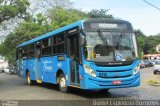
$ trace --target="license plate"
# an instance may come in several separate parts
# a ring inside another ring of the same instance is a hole
[[[122,83],[121,81],[117,80],[116,81],[112,81],[113,86],[114,85],[118,85]]]

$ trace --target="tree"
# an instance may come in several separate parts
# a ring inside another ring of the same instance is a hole
[[[50,10],[48,10],[48,17],[50,21],[51,19],[51,28],[52,30],[56,29],[60,27],[62,27],[69,24],[77,21],[83,19],[87,18],[87,14],[86,14],[83,12],[79,10],[73,9],[67,9],[63,8],[59,7],[61,8],[54,8]]]
[[[72,2],[69,1],[71,0],[39,0],[40,6],[41,7],[45,7],[43,8],[49,7],[47,9],[57,8],[62,7],[66,9],[73,7],[72,6]]]
[[[149,36],[145,36],[140,30],[136,30],[135,33],[137,37],[137,41],[139,50],[139,55],[142,60],[142,52],[145,54],[152,54],[157,53],[156,48],[156,46],[160,44],[160,36],[159,35]]]
[[[160,36],[156,35],[158,36],[153,35],[155,36],[148,36],[146,39],[146,40],[144,48],[144,53],[147,54],[152,54],[157,53],[156,48],[156,46],[160,44]]]
[[[137,36],[138,49],[140,59],[144,58],[143,57],[142,52],[144,52],[145,41],[146,37],[141,30],[135,30],[136,38]]]
[[[28,0],[0,0],[0,24],[4,21],[8,20],[17,16],[19,17],[23,17],[23,16],[26,12],[27,8],[29,5],[29,4]]]
[[[8,35],[3,43],[1,43],[0,47],[0,51],[1,55],[5,57],[6,59],[7,61],[8,59],[9,64],[15,64],[15,46],[13,42],[12,44],[13,38],[13,36],[9,35]]]
[[[84,18],[87,17],[86,13],[82,12],[79,10],[68,8],[64,8],[59,5],[61,4],[57,4],[56,6],[51,9],[47,9],[47,13],[45,15],[43,14],[27,14],[27,17],[24,18],[23,22],[20,23],[17,28],[14,29],[6,38],[2,44],[1,42],[0,49],[0,54],[5,57],[11,64],[15,64],[15,60],[16,46],[20,44],[21,43],[34,38],[38,36],[42,35],[48,32],[71,23]],[[58,0],[54,0],[56,1]]]
[[[34,0],[36,1],[32,1],[30,8],[28,9],[32,15],[32,16],[38,13],[40,13],[44,15],[48,12],[48,10],[55,8],[59,8],[59,7],[67,9],[72,8],[72,2],[69,1],[71,0]]]
[[[88,16],[91,18],[112,18],[114,17],[110,14],[108,14],[108,12],[109,10],[104,9],[96,10],[98,9],[95,9],[91,10],[89,13],[88,11]]]
[[[4,41],[4,42],[1,43],[0,48],[0,54],[6,58],[10,64],[15,64],[16,60],[15,61],[16,51],[16,46],[28,40],[30,40],[36,37],[46,33],[48,32],[48,28],[47,26],[48,24],[46,18],[45,18],[40,14],[38,14],[35,18],[31,18],[26,21],[24,21],[20,24],[19,25],[13,32],[8,35]]]

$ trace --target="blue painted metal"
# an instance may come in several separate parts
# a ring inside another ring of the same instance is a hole
[[[97,66],[92,62],[90,62],[84,61],[84,64],[86,64],[92,68],[95,72],[97,77],[96,78],[92,77],[85,73],[83,73],[84,81],[84,89],[98,89],[113,88],[117,88],[130,87],[139,86],[140,84],[140,72],[139,72],[135,75],[133,75],[134,70],[137,65],[138,63],[139,65],[139,60],[135,60],[131,65],[125,66],[108,67],[103,67]],[[103,78],[99,76],[99,73],[107,73],[107,77],[109,78]],[[123,82],[119,85],[115,85],[111,83],[114,81],[120,81]]]

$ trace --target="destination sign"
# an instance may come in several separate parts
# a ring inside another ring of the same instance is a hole
[[[117,28],[117,24],[113,24],[103,23],[91,23],[91,28],[103,28],[101,29],[106,28]]]
[[[128,30],[132,31],[133,30],[130,24],[128,23],[122,23],[118,22],[120,23],[116,22],[85,22],[84,25],[84,30],[89,31],[91,31],[100,29],[105,30]]]
[[[126,24],[122,24],[112,23],[90,23],[90,28],[93,29],[127,29],[127,28]]]

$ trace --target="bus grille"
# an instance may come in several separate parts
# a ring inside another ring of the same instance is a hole
[[[98,71],[97,69],[97,77],[104,78],[123,78],[132,76],[132,70],[125,70],[121,71],[123,70],[119,71]]]

